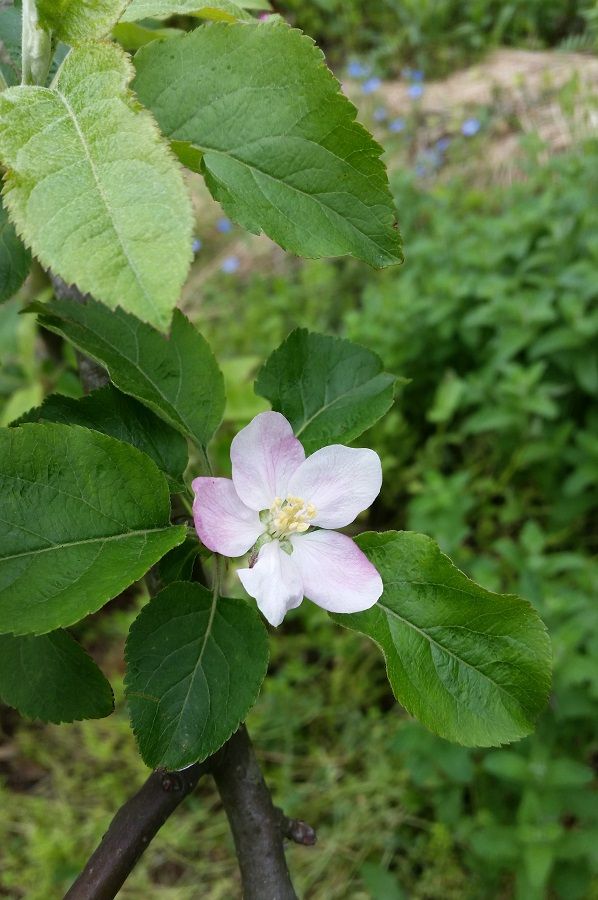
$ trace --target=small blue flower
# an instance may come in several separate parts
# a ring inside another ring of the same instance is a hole
[[[415,172],[417,177],[421,178],[425,177],[428,173],[427,169],[425,165],[420,163],[415,166]]]
[[[349,75],[354,78],[364,78],[368,76],[371,71],[371,67],[363,65],[360,61],[354,60],[349,63],[347,70]]]
[[[414,82],[420,83],[424,81],[424,74],[422,70],[410,70],[410,79]]]
[[[380,122],[385,121],[388,117],[387,110],[383,107],[377,107],[374,111],[373,116],[375,121]]]
[[[443,153],[447,150],[451,143],[451,137],[441,137],[436,143],[436,147],[439,152]]]
[[[217,231],[221,233],[229,233],[232,229],[232,224],[230,220],[225,217],[221,217],[223,218],[219,218],[216,224]]]
[[[370,77],[363,83],[362,88],[363,93],[367,95],[371,94],[377,91],[380,87],[382,83],[380,77]]]
[[[234,256],[229,256],[224,259],[220,267],[221,271],[226,274],[235,274],[239,270],[240,266],[240,261],[239,257],[232,255]]]
[[[405,128],[405,121],[402,117],[398,117],[394,119],[389,123],[389,130],[394,133],[398,133],[402,132]]]
[[[463,122],[461,128],[461,132],[464,136],[469,137],[473,136],[477,134],[481,127],[481,122],[476,118],[469,118]]]
[[[407,88],[407,93],[410,98],[414,100],[419,99],[423,95],[424,89],[423,85],[418,83],[413,83]]]
[[[192,244],[192,252],[195,254],[199,253],[203,246],[202,242],[200,238],[197,237],[193,239]]]

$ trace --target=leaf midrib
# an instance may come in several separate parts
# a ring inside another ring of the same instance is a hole
[[[104,207],[109,222],[120,247],[123,255],[143,295],[153,312],[160,315],[151,295],[147,290],[138,269],[130,257],[125,244],[112,215],[111,210],[85,136],[81,129],[74,110],[64,93],[54,87],[52,90],[64,106],[69,117],[72,121],[76,134],[79,139],[101,202]]]
[[[229,151],[225,151],[192,142],[195,147],[203,152],[205,157],[206,152],[225,157],[248,169],[252,174],[257,187],[258,185],[254,172],[278,184],[283,186],[289,190],[306,198],[317,205],[326,214],[326,218],[339,220],[344,226],[348,226],[351,231],[369,244],[377,251],[395,260],[401,258],[396,254],[391,253],[385,244],[379,243],[370,235],[359,229],[354,222],[324,203],[317,195],[308,193],[282,179],[274,176],[256,165],[239,158]],[[341,157],[331,154],[336,159],[346,163]],[[312,141],[319,148],[326,150],[322,145]],[[373,213],[373,207],[369,206],[368,210]],[[350,192],[344,191],[349,196],[354,196]],[[272,201],[267,200],[270,206]],[[295,227],[297,223],[291,222]],[[173,134],[173,139],[177,139]]]
[[[166,525],[156,528],[151,528],[133,531],[129,531],[117,534],[55,544],[51,546],[23,552],[6,556],[0,556],[0,562],[11,560],[28,556],[51,552],[89,544],[104,543],[119,540],[125,540],[131,537],[144,536],[165,532],[176,526]]]
[[[299,429],[295,432],[295,436],[299,437],[306,429],[312,423],[325,412],[333,407],[338,403],[348,397],[354,392],[367,386],[379,376],[383,372],[378,372],[375,376],[358,385],[352,385],[348,390],[326,403],[321,407],[312,415],[308,419],[303,422]]]
[[[506,688],[498,683],[488,675],[455,653],[433,638],[425,631],[401,615],[381,601],[378,602],[380,606],[386,613],[395,618],[415,631],[428,642],[455,660],[460,664],[465,666],[473,671],[482,678],[488,681],[515,703],[518,709],[526,716],[526,713],[517,697],[513,696]],[[430,584],[427,582],[417,582],[425,585]],[[411,582],[403,582],[407,584],[411,584]]]

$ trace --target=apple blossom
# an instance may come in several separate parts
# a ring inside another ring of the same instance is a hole
[[[380,491],[382,478],[380,458],[373,450],[331,445],[318,450],[308,457],[285,417],[277,412],[260,413],[233,438],[231,447],[232,479],[200,476],[193,481],[195,496],[193,508],[196,531],[207,548],[228,557],[239,557],[251,550],[248,567],[238,569],[237,573],[248,594],[255,598],[262,613],[272,625],[279,625],[288,610],[298,607],[305,596],[324,609],[337,613],[362,611],[374,605],[383,592],[382,580],[375,567],[349,537],[332,530],[349,525],[359,513],[369,507]]]

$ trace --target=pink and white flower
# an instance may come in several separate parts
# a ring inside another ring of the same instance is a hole
[[[358,612],[372,607],[382,594],[383,587],[379,572],[349,537],[331,530],[347,526],[374,501],[381,488],[382,476],[380,459],[373,450],[333,445],[322,448],[308,457],[285,417],[275,411],[260,414],[233,439],[231,447],[232,479],[199,476],[192,484],[195,495],[193,508],[196,531],[207,548],[228,557],[242,556],[253,547],[248,568],[237,569],[237,573],[248,594],[254,598],[266,619],[273,625],[279,626],[288,610],[298,607],[305,596],[324,609],[339,613]]]

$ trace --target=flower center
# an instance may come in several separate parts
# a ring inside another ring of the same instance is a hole
[[[318,512],[312,503],[306,503],[302,498],[291,496],[284,499],[276,497],[267,514],[268,533],[275,539],[282,539],[291,535],[305,533],[310,527],[311,522]]]

